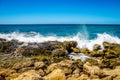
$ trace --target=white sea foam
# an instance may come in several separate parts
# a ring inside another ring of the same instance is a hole
[[[72,53],[68,55],[68,57],[74,59],[74,60],[81,59],[82,61],[86,61],[84,60],[91,58],[87,56],[82,53],[74,54],[76,53],[72,54]]]
[[[48,35],[50,36],[44,36],[40,34],[35,32],[25,33],[15,32],[11,32],[13,33],[0,33],[0,38],[3,38],[9,40],[15,39],[23,42],[38,42],[53,41],[57,41],[55,40],[63,42],[64,41],[77,41],[78,43],[78,48],[87,48],[91,50],[92,50],[94,45],[97,44],[101,45],[102,47],[103,42],[106,41],[112,43],[116,43],[120,44],[120,38],[104,33],[102,34],[97,34],[97,37],[91,40],[85,39],[87,38],[83,36],[85,36],[83,33],[83,35],[80,33],[79,33],[74,36],[66,36],[66,37],[51,35],[52,36]]]

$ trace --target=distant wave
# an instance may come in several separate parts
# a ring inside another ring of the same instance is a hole
[[[77,41],[78,43],[78,47],[81,48],[87,48],[91,50],[92,50],[94,45],[97,44],[101,45],[102,47],[103,42],[106,41],[112,43],[116,43],[120,44],[120,38],[119,38],[115,36],[110,35],[106,33],[100,34],[95,34],[98,36],[95,38],[90,40],[86,39],[86,36],[80,33],[75,34],[77,35],[71,36],[64,36],[66,37],[61,36],[57,36],[53,35],[43,36],[42,34],[34,32],[25,33],[19,32],[12,32],[10,33],[0,33],[0,38],[3,38],[9,40],[15,39],[23,42],[28,42],[26,43],[31,42],[38,42],[53,41],[62,41],[60,42],[67,41]]]

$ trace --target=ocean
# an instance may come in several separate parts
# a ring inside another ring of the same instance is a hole
[[[0,38],[5,38],[3,39],[11,40],[13,39],[18,40],[24,42],[37,42],[54,41],[62,41],[60,42],[67,41],[77,41],[79,49],[80,48],[90,48],[88,49],[92,50],[94,45],[97,44],[101,45],[102,47],[103,42],[106,41],[112,43],[116,43],[120,44],[120,25],[86,25],[70,24],[54,24],[38,25],[34,25],[30,24],[32,25],[0,25]]]

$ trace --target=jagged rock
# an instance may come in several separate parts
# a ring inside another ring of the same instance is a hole
[[[116,66],[120,66],[120,59],[118,58],[115,58],[111,59],[104,59],[100,60],[99,65],[101,68],[115,68]]]
[[[64,41],[63,44],[65,48],[69,53],[72,52],[71,47],[75,48],[77,46],[77,42],[73,41]]]
[[[80,49],[72,47],[71,48],[72,52],[76,53],[80,53],[81,52]]]
[[[101,46],[97,44],[96,43],[93,47],[93,50],[96,51],[100,50],[101,48]]]
[[[53,63],[47,67],[46,72],[47,74],[53,71],[53,70],[58,68],[58,64],[57,63]]]
[[[8,80],[11,80],[18,77],[20,74],[21,73],[13,73],[11,74],[4,79]]]
[[[46,80],[66,80],[65,73],[60,69],[56,69],[52,71],[52,72],[43,78]]]
[[[53,51],[52,52],[52,56],[61,57],[59,56],[65,57],[69,54],[68,53],[65,49],[57,49]]]
[[[80,75],[82,76],[77,76],[73,75],[67,78],[69,79],[66,80],[90,80],[89,76],[85,74]]]
[[[15,70],[7,69],[0,69],[0,80],[6,80],[6,77],[10,75],[11,74],[15,73],[16,71]]]
[[[0,37],[0,42],[6,42],[8,40],[1,38]]]
[[[98,65],[99,61],[96,59],[89,59],[91,58],[87,59],[84,63],[88,62],[92,65]]]
[[[77,71],[79,67],[79,72],[83,71],[82,70],[82,63],[78,61],[66,60],[64,60],[58,63],[54,63],[48,66],[46,70],[46,72],[47,74],[54,70],[55,69],[59,69],[63,70],[63,71],[66,75],[70,74],[77,69]]]
[[[89,63],[88,62],[84,64],[83,67],[83,71],[88,74],[91,75],[96,75],[100,77],[101,78],[106,76],[107,75],[103,73],[101,69],[100,71],[100,68],[97,66],[93,66]]]
[[[25,72],[18,76],[17,78],[13,79],[14,80],[44,80],[35,70],[32,70]]]
[[[34,65],[35,69],[39,69],[45,67],[45,63],[43,62],[35,62]]]
[[[90,56],[95,57],[104,57],[105,53],[102,51],[91,51],[90,54]]]
[[[70,68],[73,64],[75,62],[71,60],[64,60],[60,62],[59,61],[58,65]]]
[[[103,45],[107,53],[108,52],[115,52],[113,53],[119,57],[120,55],[120,44],[112,43],[104,42]]]
[[[118,54],[114,51],[110,50],[112,51],[108,51],[105,53],[105,57],[108,58],[117,58],[118,56]]]
[[[103,69],[103,72],[107,75],[109,76],[106,77],[101,79],[104,80],[119,80],[120,78],[120,66],[118,66],[114,69]]]
[[[45,76],[45,72],[41,69],[40,69],[36,71],[38,72],[37,73],[41,76],[43,76],[41,77]]]
[[[88,48],[82,48],[81,50],[81,54],[82,53],[89,55],[90,52]]]
[[[8,54],[10,54],[10,53],[15,51],[15,47],[14,49],[15,43],[13,43],[9,41],[5,42],[1,42],[0,45],[0,52]]]
[[[13,69],[17,70],[27,67],[33,67],[34,66],[34,62],[32,61],[27,61],[23,62],[15,63],[12,68]]]
[[[35,70],[35,68],[33,67],[24,67],[16,71],[19,73],[21,73],[31,70]]]

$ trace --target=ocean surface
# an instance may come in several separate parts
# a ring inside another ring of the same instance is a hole
[[[120,44],[120,25],[66,25],[57,25],[59,24],[54,25],[50,24],[52,25],[0,25],[0,38],[3,38],[9,40],[15,39],[20,41],[27,42],[37,42],[52,41],[56,41],[54,40],[61,41],[77,41],[78,43],[78,47],[81,48],[85,47],[91,49],[93,48],[94,44],[98,44],[102,46],[102,43],[105,41],[112,43],[116,43]]]

